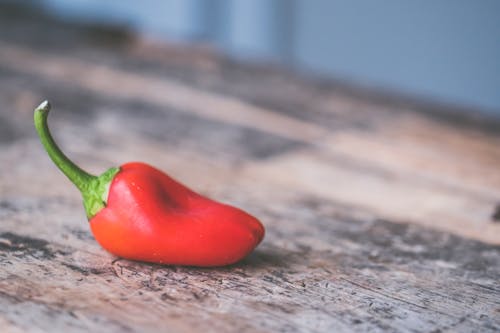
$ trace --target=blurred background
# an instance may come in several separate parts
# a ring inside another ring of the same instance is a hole
[[[475,1],[459,0],[416,1],[404,0],[388,0],[383,2],[338,0],[146,0],[141,1],[123,0],[119,2],[108,0],[35,0],[14,2],[34,7],[58,18],[74,22],[91,22],[125,27],[136,33],[153,40],[181,43],[202,43],[233,59],[274,64],[293,69],[301,73],[379,92],[385,92],[500,117],[500,1],[490,0]]]

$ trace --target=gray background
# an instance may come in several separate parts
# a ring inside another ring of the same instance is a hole
[[[175,41],[203,41],[211,43],[230,56],[247,60],[273,62],[292,67],[297,70],[362,86],[396,92],[437,102],[469,108],[500,116],[500,1],[490,0],[426,0],[422,1],[396,0],[375,1],[363,0],[147,0],[140,1],[123,0],[119,2],[108,0],[38,0],[48,10],[67,18],[122,23],[153,37]]]

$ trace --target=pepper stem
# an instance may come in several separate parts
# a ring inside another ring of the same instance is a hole
[[[41,142],[52,160],[56,165],[70,180],[80,191],[84,190],[89,182],[96,176],[90,174],[83,170],[71,161],[60,149],[53,139],[48,127],[47,122],[48,115],[51,108],[49,101],[44,101],[35,109],[34,118],[35,127],[38,133]]]
[[[80,191],[83,197],[85,209],[89,220],[102,209],[106,206],[109,186],[115,175],[119,172],[120,168],[111,168],[99,176],[94,176],[83,170],[69,159],[60,149],[52,137],[47,124],[47,119],[51,106],[48,101],[44,101],[34,110],[34,123],[41,142],[50,157],[55,164]]]

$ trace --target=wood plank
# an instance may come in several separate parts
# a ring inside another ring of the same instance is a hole
[[[419,223],[492,243],[500,244],[500,225],[488,223],[500,192],[500,173],[495,165],[500,165],[500,139],[471,131],[458,133],[453,129],[413,115],[396,117],[388,121],[376,131],[346,129],[328,137],[326,128],[248,104],[228,96],[223,96],[191,88],[175,82],[148,75],[141,75],[84,62],[69,57],[34,54],[21,48],[4,45],[0,49],[2,65],[12,69],[39,75],[60,84],[73,84],[94,93],[129,100],[137,100],[155,104],[166,110],[173,109],[191,113],[204,119],[245,127],[316,146],[320,145],[320,150],[333,151],[333,156],[320,163],[316,157],[321,156],[315,150],[310,154],[295,154],[281,162],[268,162],[276,171],[269,176],[269,181],[285,176],[282,181],[293,187],[306,188],[312,186],[314,192],[359,204],[377,211],[384,216],[410,222]],[[357,170],[336,174],[334,164],[348,164],[339,167],[343,170],[359,166],[370,169],[377,174],[373,178],[369,171],[360,177]],[[377,169],[398,178],[390,181],[380,175]],[[463,160],[463,152],[467,152],[471,160]],[[316,186],[322,178],[326,187]],[[125,82],[118,89],[114,82]],[[304,172],[316,178],[302,177]],[[289,164],[287,173],[280,172]],[[297,169],[300,164],[304,171]]]

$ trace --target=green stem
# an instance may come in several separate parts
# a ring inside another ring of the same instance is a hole
[[[48,127],[47,122],[48,115],[51,108],[50,102],[44,101],[35,109],[34,118],[35,127],[38,133],[40,140],[51,159],[56,165],[80,191],[84,191],[88,187],[88,183],[93,179],[97,177],[88,173],[80,168],[67,157],[60,149],[53,139]]]
[[[50,157],[55,164],[81,192],[84,200],[84,204],[88,219],[90,219],[102,209],[106,206],[109,186],[115,175],[119,172],[119,168],[111,168],[99,176],[92,175],[83,170],[70,160],[60,149],[53,139],[48,127],[47,122],[48,115],[51,107],[49,101],[44,101],[34,110],[34,123],[41,142]]]

